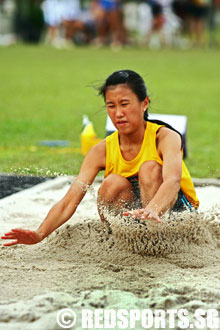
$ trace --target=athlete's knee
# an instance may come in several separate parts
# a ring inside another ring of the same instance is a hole
[[[148,161],[143,163],[140,168],[139,171],[139,181],[144,182],[142,183],[153,182],[162,182],[162,166],[158,163],[157,162],[152,160],[153,161]]]
[[[119,194],[124,190],[128,188],[129,184],[129,183],[126,178],[123,177],[117,174],[111,174],[105,178],[102,183],[99,189],[98,193],[99,197],[110,199],[113,198]]]

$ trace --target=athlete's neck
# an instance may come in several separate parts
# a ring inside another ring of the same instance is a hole
[[[120,146],[125,146],[138,145],[142,144],[144,137],[147,123],[145,122],[144,122],[139,129],[129,134],[127,134],[119,133],[119,140]]]

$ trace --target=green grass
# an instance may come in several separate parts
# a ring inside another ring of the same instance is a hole
[[[96,90],[90,85],[100,85],[109,74],[116,70],[128,68],[139,72],[145,79],[151,99],[151,113],[183,114],[188,117],[188,130],[187,134],[188,152],[187,165],[193,177],[220,177],[219,167],[220,161],[219,151],[220,147],[220,136],[219,132],[220,118],[220,63],[218,50],[189,50],[185,51],[173,50],[152,51],[132,48],[114,52],[109,49],[96,49],[84,47],[75,48],[70,50],[57,50],[44,46],[29,46],[20,45],[8,48],[0,48],[0,172],[9,172],[41,174],[56,172],[70,174],[77,174],[83,158],[79,152],[83,113],[87,114],[93,122],[98,137],[104,137],[106,116],[103,100],[96,96]],[[70,140],[70,148],[48,148],[39,146],[39,140],[60,140]]]

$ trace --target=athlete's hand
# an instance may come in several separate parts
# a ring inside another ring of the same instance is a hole
[[[143,209],[139,209],[123,212],[123,215],[128,216],[132,216],[132,218],[138,218],[142,220],[146,220],[151,219],[155,220],[160,223],[161,221],[159,217],[157,212],[154,210],[150,208],[141,208]]]
[[[1,239],[14,240],[4,244],[4,246],[10,246],[18,244],[26,244],[28,245],[35,244],[41,241],[44,238],[38,232],[29,230],[19,229],[12,229],[10,232],[6,233],[5,234],[5,235],[1,237]]]

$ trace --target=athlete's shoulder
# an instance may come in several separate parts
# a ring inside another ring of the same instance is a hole
[[[168,138],[180,139],[180,134],[178,133],[174,130],[172,130],[172,129],[165,126],[161,126],[161,128],[160,126],[157,132],[157,136],[161,138],[161,139],[163,138],[170,137]]]
[[[101,154],[105,155],[106,149],[106,139],[104,139],[102,140],[94,146],[93,147],[90,151],[90,152],[94,154],[101,155]]]
[[[106,144],[105,139],[104,139],[90,149],[90,150],[86,155],[84,159],[83,163],[88,164],[89,164],[90,167],[95,167],[99,169],[101,169],[105,167],[106,155]]]
[[[182,142],[181,137],[177,132],[169,128],[165,127],[162,127],[158,130],[157,135],[157,143],[158,151],[163,154],[164,151],[167,150],[172,151],[172,150],[176,152],[177,151],[181,151]]]

